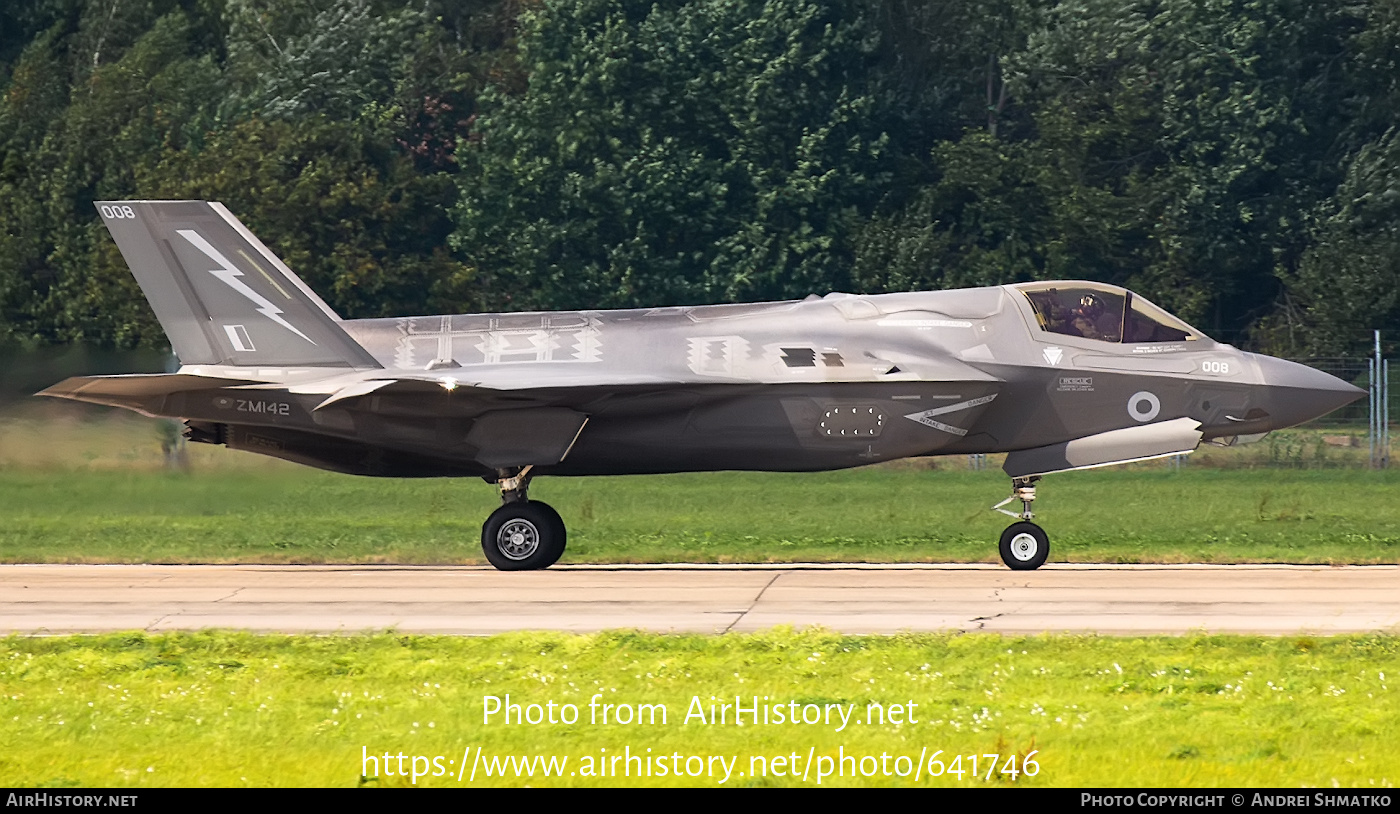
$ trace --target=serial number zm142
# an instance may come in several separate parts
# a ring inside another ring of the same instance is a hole
[[[290,403],[236,399],[237,411],[242,412],[288,416],[290,412]]]
[[[268,415],[289,416],[291,409],[290,403],[273,401],[242,399],[237,399],[226,397],[220,397],[215,400],[215,406],[221,409],[232,409],[238,412]]]

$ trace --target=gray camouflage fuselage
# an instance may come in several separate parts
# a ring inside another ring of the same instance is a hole
[[[1048,560],[1050,541],[1030,510],[1041,475],[1192,452],[1204,439],[1226,442],[1311,420],[1358,398],[1364,391],[1312,368],[1219,345],[1165,311],[1121,288],[1086,282],[1044,282],[953,291],[862,296],[836,294],[792,302],[600,311],[458,315],[344,321],[222,204],[204,201],[109,201],[96,206],[184,366],[175,374],[71,377],[42,394],[184,419],[187,437],[346,473],[397,477],[478,476],[498,484],[502,503],[482,524],[482,552],[500,570],[546,569],[564,555],[568,528],[557,511],[527,494],[537,475],[596,475],[739,469],[774,471],[831,470],[914,456],[1003,451],[1013,494],[993,508],[1016,520],[1001,533],[998,553],[1010,569],[1033,570]]]
[[[536,474],[585,475],[739,469],[781,471],[828,470],[914,456],[1023,450],[1178,417],[1195,418],[1205,439],[1260,433],[1306,420],[1354,398],[1337,380],[1305,367],[1208,341],[1116,345],[1040,331],[1024,298],[1014,288],[996,288],[870,296],[832,296],[795,302],[608,311],[490,314],[347,321],[341,326],[387,370],[429,370],[452,388],[425,386],[419,392],[371,394],[351,403],[314,410],[324,396],[252,391],[230,401],[229,394],[201,391],[155,412],[246,428],[231,434],[230,445],[352,473],[395,476],[480,475],[491,479],[498,469],[534,464]],[[495,432],[472,431],[486,414],[518,421]]]
[[[224,207],[201,201],[98,202],[99,211],[185,365],[177,375],[74,377],[43,393],[187,420],[190,437],[353,474],[399,476],[591,475],[738,469],[784,471],[836,469],[913,456],[1008,451],[1006,471],[1016,478],[1190,451],[1202,440],[1242,437],[1301,423],[1356,399],[1363,391],[1311,368],[1218,344],[1122,288],[1076,281],[887,295],[836,295],[791,302],[602,311],[484,314],[343,321]]]

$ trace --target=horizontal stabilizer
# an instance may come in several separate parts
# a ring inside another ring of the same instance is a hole
[[[102,405],[127,408],[150,415],[145,406],[151,399],[179,392],[205,390],[247,384],[251,381],[176,373],[178,374],[147,374],[71,377],[36,394]]]
[[[1072,470],[1093,468],[1189,453],[1196,449],[1201,439],[1200,422],[1184,417],[1168,421],[1111,431],[1052,445],[1008,453],[1003,469],[1011,477],[1018,478]]]

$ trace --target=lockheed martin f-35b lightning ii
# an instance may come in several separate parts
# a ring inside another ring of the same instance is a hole
[[[1309,421],[1359,398],[1364,391],[1313,368],[1220,344],[1124,288],[1084,281],[1040,282],[971,289],[872,295],[829,294],[800,301],[599,311],[474,314],[342,320],[224,206],[204,201],[111,201],[96,206],[182,362],[175,374],[73,377],[41,393],[184,420],[190,441],[219,444],[344,473],[396,477],[480,477],[498,486],[503,504],[484,523],[481,542],[488,561],[506,571],[549,567],[565,550],[565,524],[552,508],[527,496],[532,477],[723,470],[800,471],[832,470],[916,456],[1004,452],[1013,495],[994,507],[1016,518],[999,540],[1002,560],[1012,569],[1037,569],[1050,553],[1047,534],[1031,520],[1037,480],[1047,474],[1188,453],[1204,441],[1224,444]]]

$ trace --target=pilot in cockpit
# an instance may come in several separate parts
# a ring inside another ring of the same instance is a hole
[[[1114,342],[1120,341],[1121,317],[1108,313],[1101,298],[1093,293],[1086,293],[1081,298],[1078,306],[1074,309],[1071,323],[1075,331],[1085,338]]]

